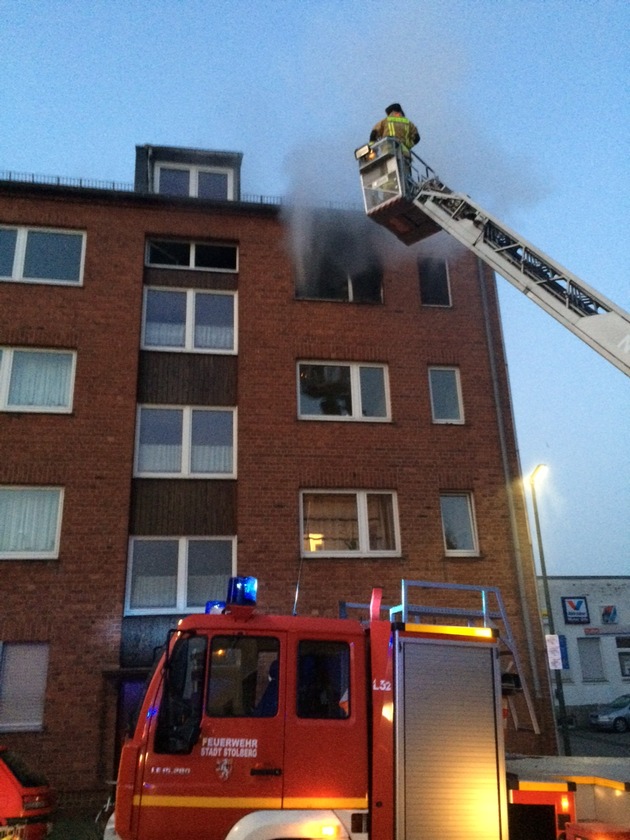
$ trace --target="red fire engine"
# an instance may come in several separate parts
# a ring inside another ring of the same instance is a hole
[[[499,651],[506,637],[489,605],[496,589],[450,585],[481,597],[479,610],[411,607],[407,596],[412,587],[440,587],[433,583],[403,581],[403,601],[383,620],[378,590],[373,596],[368,620],[259,615],[247,593],[252,578],[231,581],[232,603],[181,620],[149,685],[133,735],[123,747],[119,771],[115,813],[105,837],[138,840],[176,837],[180,840],[278,840],[282,838],[321,838],[389,840],[409,837],[448,840],[499,840],[507,837],[507,798],[503,743],[502,680]],[[431,623],[447,613],[449,624]]]

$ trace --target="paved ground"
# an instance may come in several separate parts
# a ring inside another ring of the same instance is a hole
[[[80,820],[67,820],[55,821],[52,833],[49,835],[48,840],[98,840],[102,837],[102,833],[98,831],[92,820]]]
[[[588,729],[577,729],[568,731],[571,744],[571,751],[573,755],[578,756],[630,757],[630,732],[620,734],[596,731]]]

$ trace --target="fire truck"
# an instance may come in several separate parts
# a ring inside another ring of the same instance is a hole
[[[210,603],[205,614],[181,619],[148,686],[134,731],[123,746],[118,775],[115,811],[104,837],[137,840],[177,837],[181,840],[275,840],[305,838],[312,840],[402,840],[406,838],[452,840],[503,840],[508,836],[508,800],[504,753],[504,706],[515,697],[532,712],[523,718],[539,731],[500,593],[497,588],[403,580],[401,604],[383,608],[380,590],[374,591],[369,605],[342,603],[341,618],[264,615],[255,608],[255,578],[233,578],[227,603]]]

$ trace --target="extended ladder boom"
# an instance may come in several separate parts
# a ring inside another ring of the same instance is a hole
[[[440,181],[432,170],[417,155],[413,167],[394,138],[386,138],[377,143],[357,150],[367,215],[391,231],[405,244],[411,245],[441,230],[451,234],[487,264],[622,371],[630,377],[630,315],[493,217],[466,195],[453,192]]]

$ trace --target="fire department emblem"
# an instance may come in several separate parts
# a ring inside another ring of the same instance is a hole
[[[218,777],[222,781],[227,781],[230,777],[232,773],[233,769],[233,761],[228,758],[224,758],[217,761],[215,769]]]

